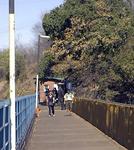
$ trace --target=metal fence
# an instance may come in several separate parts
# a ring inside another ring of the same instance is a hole
[[[134,105],[130,105],[117,103],[112,103],[99,100],[80,99],[76,98],[78,99],[73,103],[73,111],[83,118],[88,121],[99,129],[106,134],[115,140],[119,143],[124,146],[129,150],[134,150]]]
[[[35,95],[31,95],[29,96],[25,96],[16,98],[16,134],[16,148],[20,150],[21,149],[25,142],[26,137],[32,122],[35,114],[35,110],[36,100]],[[0,150],[10,150],[11,148],[11,131],[10,114],[10,101],[8,100],[3,100],[1,101],[0,102]]]
[[[35,111],[36,100],[35,95],[31,95],[33,96],[28,96],[18,97],[16,100],[16,145],[17,149],[21,149],[22,146],[25,141],[26,136],[32,121],[34,117]]]
[[[11,140],[10,135],[10,116],[9,118],[10,114],[10,107],[9,107],[10,105],[10,101],[8,100],[4,100],[0,101],[0,150],[9,150],[10,148],[10,138]]]

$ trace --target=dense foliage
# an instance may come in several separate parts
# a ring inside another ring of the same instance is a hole
[[[3,78],[8,79],[9,71],[9,56],[8,51],[5,50],[4,52],[0,52],[0,79],[5,79]]]
[[[9,51],[7,50],[2,51],[4,52],[0,52],[0,79],[4,79],[9,80]],[[16,55],[16,60],[15,65],[16,65],[15,67],[16,71],[15,69],[16,73],[15,71],[16,75],[16,79],[21,78],[19,77],[23,78],[24,73],[25,69],[25,62],[23,54],[22,54],[19,52],[17,52]]]
[[[33,78],[35,77],[34,68],[35,68],[34,66],[30,65],[30,63],[29,63],[30,59],[28,57],[29,61],[27,61],[24,54],[24,52],[16,51],[16,62],[15,62],[16,96],[21,96],[22,95],[30,94],[33,93],[35,89],[34,86]],[[9,50],[4,50],[0,52],[0,99],[6,99],[9,98]],[[29,64],[26,63],[28,62]]]
[[[48,76],[51,74],[51,73],[49,69],[53,63],[53,59],[54,59],[52,55],[48,53],[45,53],[41,58],[39,65],[39,76],[43,78],[45,76],[43,75]]]
[[[91,96],[94,98],[98,98],[122,102],[129,102],[133,100],[134,96],[134,46],[133,42],[134,38],[134,16],[131,10],[128,5],[121,0],[66,0],[64,4],[48,13],[44,15],[43,24],[44,29],[47,34],[51,36],[53,40],[53,44],[49,51],[54,57],[53,61],[54,61],[53,65],[49,66],[48,70],[52,74],[66,77],[73,81],[73,82],[76,87],[77,94],[85,96]]]

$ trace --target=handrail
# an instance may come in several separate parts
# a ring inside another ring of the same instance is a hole
[[[20,150],[23,145],[25,141],[26,136],[29,129],[31,123],[34,117],[35,113],[35,108],[36,102],[35,95],[31,95],[29,96],[24,96],[16,98],[16,148]]]
[[[35,115],[35,110],[36,102],[35,95],[27,95],[29,96],[25,96],[17,97],[16,100],[15,104],[16,104],[15,110],[16,112],[16,149],[20,150],[25,142],[27,134],[28,134],[29,130],[30,127]],[[0,100],[0,149],[5,149],[10,150],[11,148],[11,138],[12,138],[10,133],[11,129],[11,123],[10,118],[11,114],[10,113],[10,100]]]
[[[0,149],[10,149],[10,138],[11,140],[10,129],[11,124],[10,121],[10,116],[9,118],[10,114],[10,106],[9,108],[10,104],[10,101],[8,100],[0,100]]]
[[[109,136],[125,147],[130,150],[133,150],[134,146],[134,136],[133,132],[134,128],[134,105],[132,105],[108,102],[96,100],[92,100],[81,98],[76,98],[73,104],[73,111],[80,116],[91,123],[92,124],[107,135]]]

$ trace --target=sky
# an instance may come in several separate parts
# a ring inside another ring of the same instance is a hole
[[[64,0],[14,0],[15,2],[15,37],[23,44],[27,44],[31,42],[34,36],[33,30],[32,29],[36,23],[40,22],[41,18],[41,15],[47,12],[48,12],[57,6],[58,6],[61,4],[63,4]],[[8,48],[9,46],[9,23],[8,18],[9,20],[9,13],[8,15],[9,10],[8,1],[10,0],[0,0],[0,49]]]

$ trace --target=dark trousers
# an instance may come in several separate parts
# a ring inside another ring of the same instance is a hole
[[[54,110],[54,105],[48,105],[49,111],[49,115],[53,115],[52,114],[54,115],[55,111]]]
[[[61,106],[61,110],[64,110],[64,101],[60,101]]]

